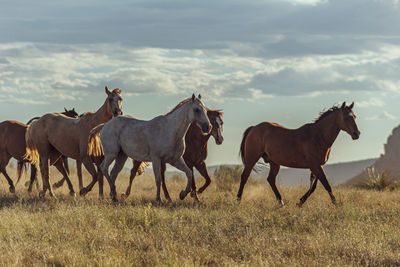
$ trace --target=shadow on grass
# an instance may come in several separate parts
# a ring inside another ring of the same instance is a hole
[[[42,199],[37,196],[26,196],[22,197],[22,198],[17,195],[0,195],[0,209],[11,207],[16,205],[20,205],[29,206],[44,202],[45,200],[46,199]]]

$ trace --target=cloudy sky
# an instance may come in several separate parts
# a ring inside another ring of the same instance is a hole
[[[400,122],[400,0],[265,0],[137,1],[72,0],[68,1],[42,0],[0,0],[0,121],[10,119],[26,122],[32,117],[73,107],[80,112],[95,111],[105,100],[104,85],[122,88],[124,113],[143,119],[149,119],[170,110],[174,105],[194,92],[201,93],[207,106],[224,110],[225,143],[217,147],[213,141],[209,144],[210,152],[207,164],[239,163],[238,150],[242,133],[249,126],[264,121],[277,122],[291,128],[296,128],[315,119],[321,111],[344,101],[355,101],[355,111],[361,134],[360,140],[354,141],[342,131],[333,148],[330,163],[377,157],[383,152],[383,144],[391,131]]]

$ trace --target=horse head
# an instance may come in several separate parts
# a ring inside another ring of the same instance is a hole
[[[212,110],[208,109],[207,111],[207,115],[210,121],[212,126],[211,133],[210,133],[213,137],[217,145],[218,145],[222,144],[224,139],[223,136],[222,131],[223,133],[223,127],[222,112],[218,110]]]
[[[341,130],[343,130],[349,134],[352,138],[354,140],[358,139],[360,135],[360,132],[355,121],[356,116],[354,114],[353,110],[352,110],[354,106],[354,101],[350,106],[346,106],[345,102],[344,101],[340,109],[339,122],[339,126]]]
[[[107,111],[115,117],[119,115],[122,115],[122,104],[121,89],[117,88],[116,88],[111,91],[109,90],[107,86],[105,86],[105,92],[107,95]]]
[[[74,108],[70,110],[68,110],[64,107],[65,112],[61,113],[68,117],[74,118],[78,118],[79,116],[80,115],[76,112],[75,108]]]
[[[207,111],[204,105],[201,100],[201,95],[199,95],[197,99],[193,93],[192,97],[188,102],[190,106],[188,113],[190,121],[197,124],[201,129],[203,133],[207,134],[210,133],[212,127],[210,123],[209,119],[207,115]]]

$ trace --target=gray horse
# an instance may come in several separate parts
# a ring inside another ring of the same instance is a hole
[[[118,116],[106,123],[98,126],[92,130],[89,137],[88,150],[88,154],[96,157],[105,155],[100,167],[101,171],[106,177],[110,186],[110,194],[113,200],[116,201],[116,195],[115,180],[118,174],[122,169],[128,157],[138,161],[147,162],[152,162],[157,188],[156,200],[160,202],[161,170],[162,164],[167,163],[186,173],[187,179],[187,185],[186,189],[180,192],[180,199],[184,199],[191,190],[193,175],[192,171],[188,168],[182,157],[185,148],[184,137],[191,123],[195,123],[201,128],[204,133],[209,133],[211,126],[206,109],[201,100],[201,95],[197,99],[193,93],[192,98],[187,98],[181,102],[167,114],[159,116],[148,121],[139,120],[129,116]],[[108,172],[108,168],[115,159],[115,164],[111,172],[111,178]],[[196,192],[192,192],[192,196],[196,197]]]

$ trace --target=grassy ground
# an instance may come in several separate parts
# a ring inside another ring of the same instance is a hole
[[[185,181],[167,181],[174,203],[155,204],[155,185],[153,176],[136,177],[131,197],[116,204],[111,203],[108,198],[100,201],[97,197],[97,190],[88,194],[86,198],[71,198],[66,188],[55,190],[58,199],[38,199],[37,191],[29,195],[21,182],[16,188],[16,195],[9,194],[6,180],[1,176],[0,189],[0,265],[99,265],[103,266],[148,265],[305,265],[321,266],[356,265],[400,265],[400,191],[379,192],[356,189],[335,189],[335,195],[341,204],[336,207],[331,204],[328,195],[320,185],[301,210],[295,204],[305,191],[306,187],[279,187],[286,204],[283,208],[277,209],[272,192],[264,181],[247,185],[240,205],[234,200],[238,185],[233,186],[233,191],[222,191],[216,188],[215,183],[200,197],[201,203],[197,204],[189,197],[183,201],[178,200],[179,191],[185,186]],[[127,183],[127,176],[122,174],[119,178],[118,192],[122,193]],[[60,175],[53,175],[53,181]],[[108,184],[105,189],[108,195]]]

